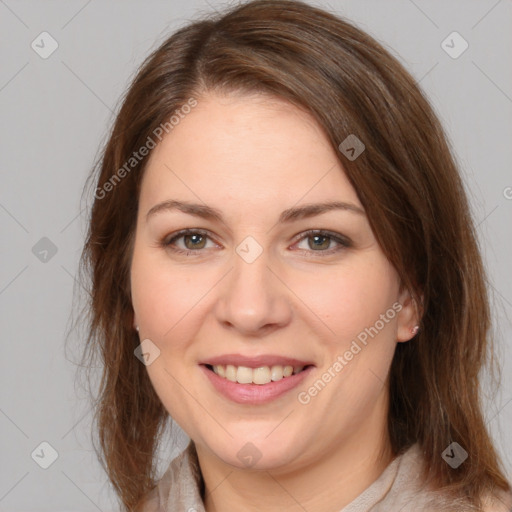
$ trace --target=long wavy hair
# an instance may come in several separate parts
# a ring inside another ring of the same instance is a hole
[[[83,364],[91,368],[98,359],[103,373],[95,391],[97,453],[126,511],[133,511],[156,482],[156,457],[169,417],[151,385],[146,369],[133,354],[140,341],[134,329],[130,287],[130,269],[140,185],[148,157],[130,160],[160,126],[193,97],[199,100],[211,91],[226,93],[263,93],[286,100],[313,115],[336,150],[349,179],[365,209],[378,243],[423,311],[418,335],[411,342],[398,344],[390,370],[390,403],[387,425],[394,455],[419,442],[427,464],[426,481],[452,492],[478,507],[484,494],[509,487],[483,418],[479,377],[482,367],[493,362],[490,335],[490,312],[486,278],[466,195],[449,143],[436,116],[415,80],[384,47],[358,28],[332,14],[296,0],[254,0],[193,22],[173,34],[145,60],[125,95],[107,141],[87,183],[95,191],[80,265],[81,281],[88,291],[86,343]],[[355,134],[367,146],[363,154],[352,162],[336,149],[349,134]],[[454,471],[440,455],[455,440],[470,454],[467,460]]]

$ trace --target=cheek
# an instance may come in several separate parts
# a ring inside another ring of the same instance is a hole
[[[204,304],[201,300],[211,286],[205,276],[196,277],[154,257],[149,251],[135,250],[133,255],[131,273],[132,301],[140,329],[141,339],[151,339],[158,347],[162,355],[146,368],[154,389],[171,416],[182,425],[186,424],[186,418],[189,411],[189,395],[184,389],[184,382],[188,392],[195,396],[198,392],[194,389],[194,382],[187,381],[190,365],[194,364],[192,353],[188,350],[200,324],[201,316],[205,314]]]
[[[349,342],[366,328],[372,326],[380,319],[380,315],[386,315],[398,297],[398,281],[395,270],[382,255],[371,253],[353,260],[351,264],[323,269],[307,276],[303,274],[289,277],[290,287],[302,301],[304,314],[314,314],[311,319],[316,323],[329,341]],[[392,318],[397,317],[393,309],[388,316],[383,331],[390,329],[394,322]],[[379,331],[381,326],[379,321]]]
[[[200,299],[208,290],[208,278],[202,274],[201,279],[189,272],[184,272],[172,265],[159,255],[155,256],[148,251],[140,250],[136,248],[133,255],[131,273],[132,301],[139,325],[144,329],[143,336],[163,341],[180,327],[185,326],[189,320],[189,314],[201,303]]]

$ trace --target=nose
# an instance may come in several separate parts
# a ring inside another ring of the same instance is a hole
[[[219,296],[215,308],[215,314],[218,322],[225,327],[245,336],[260,336],[286,326],[291,320],[292,316],[291,292],[278,276],[279,272],[277,268],[272,268],[265,250],[256,260],[249,262],[235,252],[233,256],[233,267],[224,280],[219,292]]]

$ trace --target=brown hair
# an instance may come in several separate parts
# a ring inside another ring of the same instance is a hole
[[[152,387],[145,368],[133,354],[140,341],[134,329],[130,290],[130,266],[140,184],[147,158],[133,166],[114,183],[112,178],[163,122],[192,97],[199,99],[209,91],[263,93],[285,99],[314,116],[335,148],[350,134],[355,134],[366,146],[364,153],[352,162],[338,153],[348,177],[357,192],[379,244],[422,309],[421,329],[415,339],[397,346],[391,369],[388,426],[393,451],[396,455],[418,441],[427,462],[429,483],[449,489],[478,507],[482,495],[509,488],[482,416],[478,376],[490,353],[489,336],[490,314],[483,266],[462,182],[441,125],[413,78],[381,45],[361,30],[331,14],[296,0],[257,0],[183,27],[167,40],[145,61],[127,92],[94,176],[96,191],[80,267],[90,281],[87,355],[99,354],[103,369],[97,403],[97,424],[102,462],[127,511],[132,510],[155,484],[155,456],[168,415]],[[455,471],[440,456],[451,441],[458,441],[470,457]]]

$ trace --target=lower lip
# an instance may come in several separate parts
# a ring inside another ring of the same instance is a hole
[[[244,404],[264,404],[276,399],[299,385],[306,377],[314,367],[310,366],[299,373],[262,385],[254,384],[242,384],[234,382],[219,376],[204,365],[200,365],[201,369],[206,375],[214,387],[220,394],[237,403]]]

